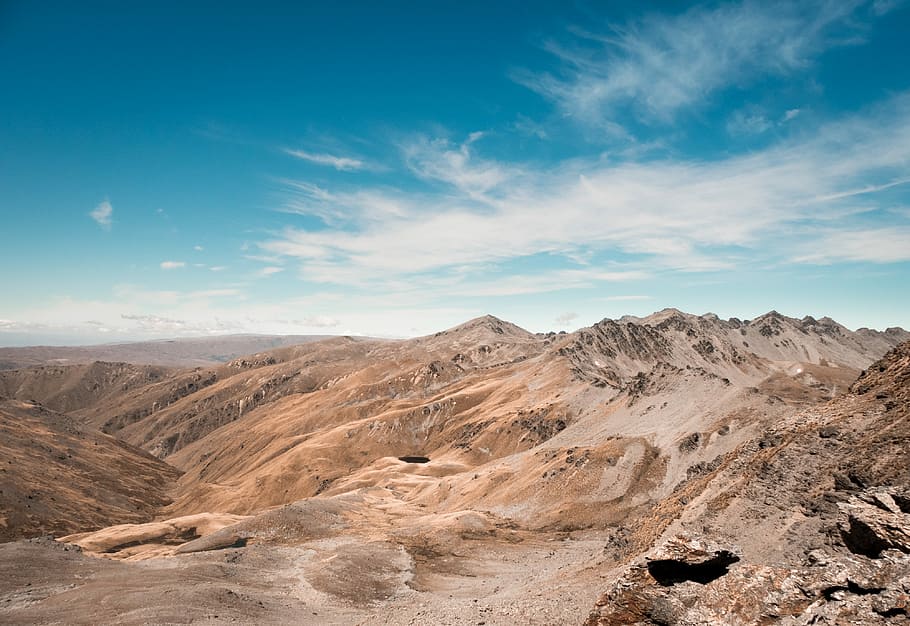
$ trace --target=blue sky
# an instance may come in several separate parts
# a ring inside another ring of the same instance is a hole
[[[488,312],[536,331],[571,329],[625,314],[644,315],[664,307],[750,318],[774,308],[788,315],[828,315],[852,327],[910,326],[910,5],[892,0],[721,3],[491,2],[322,3],[143,2],[0,2],[0,209],[3,220],[0,344],[73,343],[240,332],[408,336],[433,332]]]

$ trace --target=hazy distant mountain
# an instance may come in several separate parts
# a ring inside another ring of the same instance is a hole
[[[62,364],[89,363],[93,361],[104,361],[179,367],[207,366],[225,362],[242,355],[264,350],[325,339],[323,335],[226,335],[211,337],[175,339],[85,346],[48,346],[0,347],[0,370],[47,364]]]

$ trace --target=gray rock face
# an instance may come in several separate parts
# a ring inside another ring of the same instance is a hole
[[[816,548],[808,553],[808,566],[769,566],[745,562],[736,546],[719,544],[708,540],[683,536],[674,537],[631,565],[602,597],[586,622],[586,626],[616,626],[634,624],[690,625],[707,624],[756,625],[774,623],[797,625],[822,624],[886,624],[898,619],[908,621],[910,599],[910,515],[902,511],[890,490],[869,490],[842,504],[838,524],[850,552]]]
[[[877,559],[885,550],[896,550],[910,554],[910,515],[900,509],[898,502],[907,502],[906,496],[893,489],[867,492],[850,498],[848,502],[839,504],[843,516],[838,525],[845,544],[852,552]]]

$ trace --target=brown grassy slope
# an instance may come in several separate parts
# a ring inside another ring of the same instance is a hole
[[[668,310],[637,321],[605,321],[569,335],[535,335],[489,315],[422,339],[395,342],[338,338],[243,357],[212,370],[184,371],[136,386],[114,375],[96,391],[99,399],[70,392],[53,397],[79,403],[78,416],[186,470],[171,515],[212,511],[246,513],[307,497],[379,486],[400,491],[405,499],[445,512],[474,506],[536,527],[609,524],[666,496],[692,466],[724,454],[800,403],[804,405],[830,397],[855,368],[871,362],[871,354],[892,335],[851,333],[831,322],[795,320],[772,313],[747,323]],[[86,381],[85,373],[109,366],[94,365],[60,369],[61,388],[72,389],[69,380]],[[429,455],[431,466],[419,470],[387,462],[390,456]],[[54,378],[36,376],[48,390]]]
[[[671,313],[634,324],[608,321],[568,336],[535,336],[495,318],[481,318],[437,335],[404,342],[326,342],[312,345],[307,354],[245,371],[207,389],[202,399],[194,396],[121,432],[131,441],[157,451],[155,440],[168,432],[178,442],[168,460],[186,471],[172,515],[212,510],[246,513],[302,498],[377,486],[395,490],[433,510],[484,509],[536,527],[608,524],[667,495],[693,465],[730,450],[797,406],[826,399],[855,374],[852,365],[872,361],[852,334],[806,330],[803,322],[771,314],[771,331],[735,323]],[[405,469],[387,458],[418,454],[432,458],[429,468]],[[752,339],[766,358],[737,347],[729,337]],[[253,409],[240,413],[239,402],[245,398]],[[806,355],[820,363],[797,366]],[[767,390],[752,387],[772,377]]]
[[[153,366],[137,366],[124,363],[94,362],[85,364],[64,366],[60,365],[46,365],[14,370],[0,371],[0,395],[21,400],[38,402],[52,410],[69,413],[78,411],[112,398],[123,398],[150,384],[169,378],[173,374],[171,369]]]
[[[84,429],[69,417],[37,405],[3,398],[0,402],[0,541],[49,533],[62,534],[99,528],[117,523],[148,521],[162,505],[168,504],[167,490],[179,475],[178,471],[140,450],[104,434]]]

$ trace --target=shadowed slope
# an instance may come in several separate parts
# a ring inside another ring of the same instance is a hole
[[[144,452],[109,436],[83,428],[69,417],[30,403],[3,399],[0,403],[0,528],[0,541],[46,533],[64,534],[98,528],[120,522],[146,521],[162,506],[168,503],[167,490],[175,481],[180,472]]]

